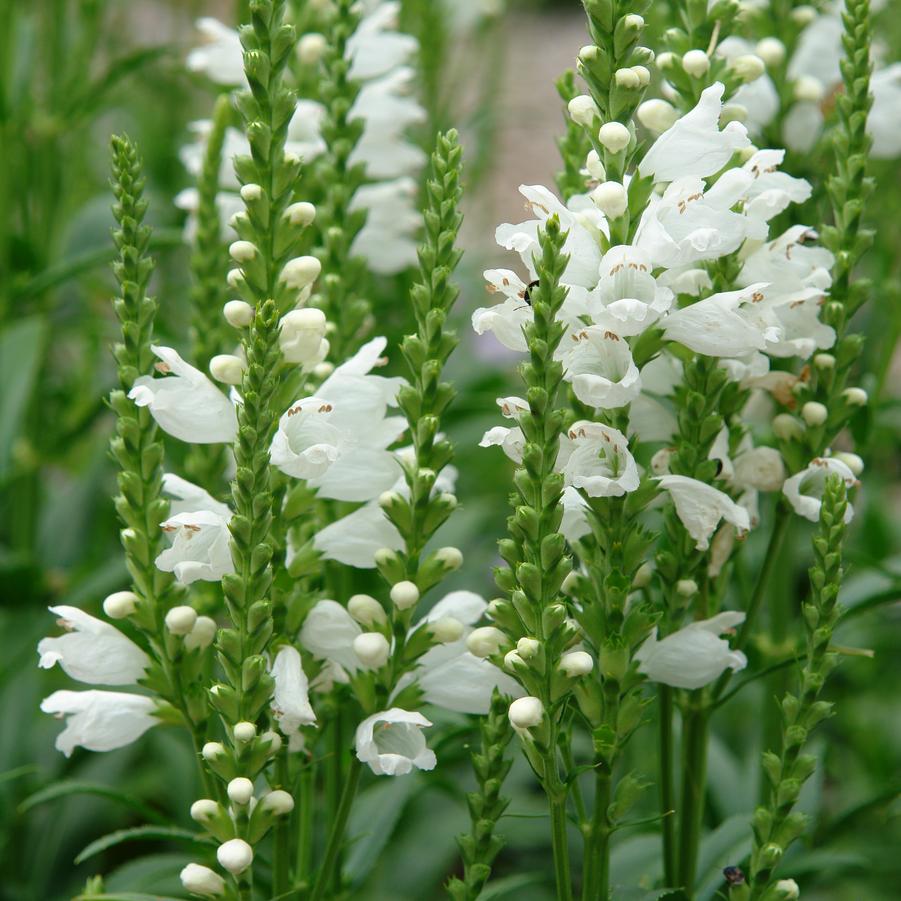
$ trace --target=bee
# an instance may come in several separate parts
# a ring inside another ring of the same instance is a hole
[[[723,875],[728,885],[733,886],[745,884],[746,878],[742,870],[736,866],[727,866],[723,871]]]

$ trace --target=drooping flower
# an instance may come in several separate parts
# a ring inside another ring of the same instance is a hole
[[[486,431],[479,444],[480,447],[500,446],[507,457],[516,463],[521,463],[526,442],[524,434],[519,426],[511,427],[496,426]],[[504,417],[515,420],[519,414],[529,410],[528,404],[524,399],[512,396],[496,399]]]
[[[433,725],[422,714],[397,708],[391,708],[366,718],[357,728],[355,739],[356,754],[359,760],[369,766],[375,775],[406,775],[414,769],[431,770],[436,766],[436,756],[427,746],[422,729]]]
[[[301,657],[296,648],[286,645],[279,649],[271,667],[271,672],[274,682],[274,691],[272,703],[272,712],[282,733],[289,738],[289,749],[296,750],[303,742],[299,731],[302,726],[312,725],[316,723],[316,717],[309,700],[309,682],[303,669]]]
[[[633,657],[639,664],[638,669],[652,681],[678,688],[697,690],[714,681],[727,669],[738,671],[747,666],[747,659],[742,652],[732,650],[727,641],[719,637],[721,633],[743,622],[746,616],[743,612],[727,611],[705,620],[694,622],[658,641],[656,626]]]
[[[339,665],[348,673],[353,674],[360,668],[360,662],[353,650],[354,639],[361,635],[363,630],[342,605],[333,600],[318,601],[306,616],[300,635],[301,644],[317,658],[330,661]]]
[[[315,549],[321,553],[324,559],[333,560],[357,568],[370,569],[375,567],[375,553],[383,548],[399,551],[405,547],[404,541],[394,524],[390,522],[377,502],[372,501],[326,526],[315,534],[313,541]]]
[[[618,497],[635,490],[639,484],[639,477],[636,463],[629,450],[627,439],[620,431],[600,423],[582,420],[574,423],[565,435],[561,436],[556,468],[562,473],[566,484],[585,491],[590,497]]]
[[[169,347],[152,346],[153,351],[161,361],[156,367],[165,377],[139,376],[128,396],[138,407],[146,407],[161,428],[175,438],[191,443],[232,443],[237,431],[237,418],[233,402],[201,372],[183,360],[176,351]]]
[[[698,550],[707,550],[710,539],[720,521],[724,519],[731,524],[741,533],[749,531],[751,527],[748,511],[731,499],[727,494],[699,480],[680,475],[667,474],[656,478],[660,486],[670,494],[680,521],[694,540]]]
[[[96,690],[78,691],[59,690],[45,698],[41,705],[41,710],[66,721],[66,728],[57,736],[55,747],[68,757],[77,746],[93,751],[107,751],[129,745],[159,722],[154,713],[157,705],[152,698],[128,693]]]
[[[839,476],[848,488],[855,486],[857,481],[853,473],[845,463],[834,457],[819,457],[813,459],[805,469],[785,480],[783,487],[783,494],[797,514],[813,522],[818,522],[827,479],[831,475]],[[853,508],[849,502],[846,509],[844,519],[847,524],[853,517]]]
[[[527,299],[528,285],[513,272],[505,269],[491,269],[484,272],[489,294],[500,293],[505,297],[501,304],[476,309],[472,315],[472,328],[479,336],[490,331],[501,344],[511,350],[522,352],[528,351],[523,328],[534,319],[530,304]]]
[[[172,545],[160,553],[154,562],[161,571],[173,573],[178,581],[187,585],[199,580],[206,581],[220,581],[223,575],[234,571],[230,548],[229,520],[218,513],[206,510],[179,513],[170,517],[161,524],[161,528],[172,538]]]
[[[38,643],[39,666],[48,669],[58,663],[71,678],[94,685],[129,685],[137,683],[143,676],[151,660],[143,650],[115,627],[72,606],[58,605],[47,609],[59,617],[58,623],[67,631],[62,636],[44,638]]]

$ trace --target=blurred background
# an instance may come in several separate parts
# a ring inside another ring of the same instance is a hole
[[[192,120],[209,116],[215,96],[183,67],[199,14],[234,23],[235,3],[192,0],[40,0],[31,4],[0,0],[0,636],[0,901],[53,901],[77,897],[93,873],[105,873],[107,891],[182,897],[176,873],[191,856],[191,844],[150,841],[97,849],[78,864],[75,859],[95,838],[154,817],[190,826],[185,799],[197,797],[190,748],[172,732],[156,728],[137,745],[104,755],[77,753],[68,761],[52,747],[58,724],[38,711],[40,700],[63,681],[36,668],[36,641],[52,627],[48,604],[75,604],[95,613],[104,596],[126,584],[113,506],[114,474],[106,449],[113,422],[102,400],[114,383],[110,217],[107,175],[109,134],[126,131],[137,141],[144,155],[157,269],[153,289],[161,304],[159,335],[179,348],[187,336],[189,280],[182,214],[172,200],[190,181],[178,157]],[[900,179],[896,162],[874,165],[880,186],[866,218],[878,236],[865,265],[878,290],[858,326],[867,336],[862,383],[873,399],[854,436],[868,466],[852,532],[845,603],[854,608],[837,640],[875,653],[846,658],[828,687],[838,715],[819,730],[814,749],[823,762],[803,801],[813,821],[808,839],[795,847],[784,871],[802,881],[805,899],[891,901],[901,893],[901,654],[901,443],[901,290]],[[553,185],[563,108],[554,85],[586,39],[579,0],[540,3],[493,0],[445,0],[459,23],[448,35],[440,69],[426,84],[430,123],[418,135],[428,148],[433,127],[457,126],[463,135],[467,158],[462,295],[457,308],[462,344],[450,363],[459,396],[448,425],[458,450],[460,511],[442,533],[442,543],[460,546],[468,563],[453,585],[492,594],[491,568],[507,511],[508,464],[500,453],[475,447],[485,428],[496,423],[495,397],[513,393],[512,358],[470,334],[468,316],[485,301],[481,270],[510,264],[492,238],[497,223],[524,219],[519,183]],[[362,900],[437,898],[458,857],[453,839],[468,823],[462,796],[471,783],[465,754],[469,733],[464,719],[448,720],[437,772],[373,783],[358,805],[347,867]],[[713,829],[702,852],[702,871],[709,873],[705,898],[715,897],[722,866],[740,861],[749,844],[748,817],[759,792],[760,717],[773,717],[774,700],[764,688],[745,692],[725,710],[711,752],[708,822]],[[529,773],[518,763],[506,793],[516,799],[500,826],[509,843],[499,859],[494,897],[546,898],[547,824]],[[629,829],[617,838],[614,882],[653,880],[657,839]],[[798,525],[786,549],[772,592],[795,606],[807,565],[808,532]],[[404,279],[396,278],[378,288],[394,302],[378,329],[396,337],[404,332]],[[901,17],[888,6],[877,27],[887,59],[901,56]],[[654,4],[654,23],[665,26],[668,3]],[[749,569],[763,550],[750,538]]]

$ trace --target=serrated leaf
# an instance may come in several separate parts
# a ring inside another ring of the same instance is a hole
[[[176,827],[148,826],[141,826],[120,830],[110,833],[92,842],[79,853],[73,862],[77,865],[109,848],[113,847],[124,842],[142,840],[177,840],[186,841],[199,845],[215,847],[215,842],[188,830]]]
[[[155,823],[165,825],[165,818],[138,798],[110,786],[97,783],[74,781],[54,783],[43,788],[23,800],[19,806],[19,812],[23,813],[38,805],[69,796],[88,794],[106,798],[122,804],[141,814],[145,818]]]

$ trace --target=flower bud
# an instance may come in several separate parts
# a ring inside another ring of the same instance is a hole
[[[678,112],[670,103],[661,99],[651,99],[640,104],[636,112],[639,122],[649,130],[658,134],[667,130],[680,118]]]
[[[804,404],[801,410],[801,415],[807,425],[814,427],[822,425],[828,419],[828,409],[821,403],[812,401]]]
[[[740,79],[745,83],[750,83],[761,77],[765,73],[766,69],[764,61],[758,56],[754,54],[744,54],[731,59],[728,64],[730,70]]]
[[[629,145],[631,137],[628,127],[618,121],[608,122],[601,126],[598,132],[598,140],[604,147],[612,153],[618,153]]]
[[[256,727],[254,723],[246,721],[242,721],[234,725],[233,731],[234,739],[238,742],[250,742],[256,735]]]
[[[864,469],[864,461],[859,455],[849,452],[840,452],[833,455],[833,458],[843,462],[848,468],[854,476],[860,476]]]
[[[191,631],[184,639],[185,647],[189,650],[202,650],[210,646],[215,638],[218,628],[218,624],[212,618],[205,616],[198,616]]]
[[[249,183],[242,186],[239,192],[242,199],[247,203],[251,203],[257,201],[262,197],[263,193],[261,186],[253,183]]]
[[[543,719],[544,711],[542,703],[538,698],[527,696],[513,700],[509,708],[508,715],[511,725],[518,730],[527,730],[540,725]]]
[[[868,400],[868,396],[866,391],[858,387],[851,387],[844,390],[842,395],[848,405],[853,406],[865,406]]]
[[[515,673],[518,667],[526,666],[526,663],[516,650],[510,650],[505,654],[503,663],[504,667],[507,671]]]
[[[271,731],[266,731],[260,737],[262,742],[268,745],[268,750],[270,754],[277,754],[281,748],[283,743],[281,737],[277,732]]]
[[[393,585],[390,591],[390,598],[393,604],[400,610],[406,610],[414,606],[419,601],[420,593],[417,586],[412,581],[404,580]]]
[[[224,746],[221,742],[206,742],[201,749],[201,756],[206,760],[212,762],[224,756],[226,752]]]
[[[223,308],[223,314],[227,322],[235,328],[243,328],[247,327],[252,323],[255,313],[254,308],[249,304],[244,301],[235,299],[227,302]]]
[[[703,50],[698,49],[694,49],[687,52],[682,58],[682,66],[686,73],[695,78],[699,78],[706,74],[710,67],[710,62],[708,56]]]
[[[289,814],[294,809],[295,803],[293,797],[286,791],[278,789],[269,792],[261,799],[261,806],[276,816],[281,816]]]
[[[533,659],[539,654],[541,647],[540,642],[534,638],[526,637],[521,637],[517,642],[516,649],[521,658],[525,660]]]
[[[746,107],[740,104],[734,103],[723,105],[720,117],[720,123],[725,124],[732,122],[738,122],[743,123],[747,118],[748,112]]]
[[[829,370],[834,368],[836,361],[834,355],[827,353],[818,353],[813,358],[814,365],[819,369]]]
[[[314,256],[301,256],[289,260],[282,269],[280,279],[288,288],[299,291],[311,284],[318,278],[321,271],[321,262]]]
[[[209,799],[201,799],[194,802],[190,808],[190,815],[193,820],[197,822],[202,823],[213,818],[219,814],[219,805],[215,800]]]
[[[229,287],[237,290],[245,281],[243,272],[239,269],[232,269],[227,273],[226,280]]]
[[[316,214],[316,208],[312,203],[306,202],[299,202],[291,204],[287,207],[283,215],[293,226],[306,227],[314,221]]]
[[[596,45],[590,44],[581,47],[578,54],[578,57],[580,61],[587,63],[593,62],[598,57],[598,49]]]
[[[810,76],[800,76],[794,84],[793,93],[796,100],[804,102],[818,103],[823,99],[824,93],[824,89],[823,85],[817,78]]]
[[[585,126],[591,126],[595,118],[599,117],[599,110],[594,100],[588,95],[583,94],[572,98],[568,104],[568,111],[572,120],[578,124]]]
[[[209,897],[220,896],[225,893],[226,885],[222,877],[208,867],[194,863],[189,863],[180,871],[180,879],[185,890],[192,894]]]
[[[326,379],[334,370],[334,365],[329,362],[325,361],[317,364],[312,371],[314,376],[319,379]]]
[[[632,588],[636,590],[643,588],[650,584],[654,570],[652,563],[645,561],[636,572],[632,582]]]
[[[629,68],[621,68],[616,70],[614,77],[616,86],[624,89],[633,90],[640,87],[640,79],[633,69]]]
[[[370,628],[375,625],[384,625],[387,621],[387,615],[381,604],[374,598],[365,594],[357,594],[350,598],[347,606],[348,612],[354,620],[362,625]]]
[[[322,357],[322,345],[327,323],[325,315],[322,310],[313,307],[289,311],[280,321],[279,344],[283,356],[287,362],[307,365],[320,362]]]
[[[561,591],[565,594],[572,594],[578,585],[580,578],[578,571],[571,570],[564,579],[561,585]]]
[[[586,160],[586,168],[590,176],[598,181],[602,181],[606,180],[606,170],[597,152],[593,148],[588,154]]]
[[[111,619],[123,619],[129,616],[135,611],[139,598],[133,591],[120,591],[111,594],[104,599],[103,604],[104,613]]]
[[[639,65],[631,67],[638,79],[639,83],[639,87],[646,87],[649,85],[651,76],[649,71],[645,66]]]
[[[251,242],[244,240],[239,240],[232,243],[229,247],[229,254],[236,262],[241,263],[250,261],[257,255],[257,247]]]
[[[229,385],[238,385],[242,381],[245,366],[243,360],[235,355],[225,354],[220,354],[212,357],[209,364],[209,371],[214,380]]]
[[[253,784],[250,779],[243,777],[236,777],[229,782],[227,786],[227,793],[229,798],[233,803],[244,806],[248,804],[253,796]]]
[[[438,549],[436,553],[435,558],[449,571],[454,571],[460,568],[463,562],[463,556],[461,551],[452,545]]]
[[[298,59],[303,65],[312,66],[317,64],[321,59],[327,47],[327,43],[326,38],[321,33],[311,32],[301,36],[297,42],[296,51]]]
[[[594,661],[590,654],[584,651],[578,650],[568,652],[561,657],[559,663],[560,670],[569,678],[579,678],[592,672],[594,665]]]
[[[591,199],[595,204],[608,218],[615,219],[623,215],[628,206],[628,195],[625,187],[620,182],[607,181],[596,187],[591,193]]]
[[[800,896],[800,890],[798,885],[794,879],[781,879],[776,882],[775,887],[776,897],[782,901],[796,901]]]
[[[644,27],[645,21],[641,15],[633,13],[630,13],[625,16],[622,21],[622,25],[626,30],[636,32]]]
[[[657,66],[660,71],[664,71],[672,67],[676,62],[676,55],[670,52],[663,52],[658,54],[655,61]]]
[[[254,855],[252,847],[243,839],[236,838],[224,842],[217,850],[217,857],[219,864],[233,875],[237,875],[244,871],[252,864]]]
[[[811,5],[803,5],[793,9],[790,14],[792,20],[799,26],[804,26],[813,22],[817,17],[818,13],[815,7]]]
[[[192,631],[197,619],[197,614],[193,607],[186,605],[180,605],[172,608],[167,612],[164,620],[167,630],[174,635],[186,635]]]
[[[786,48],[782,41],[774,37],[767,37],[758,42],[755,49],[756,53],[763,61],[767,67],[775,67],[779,65],[784,61],[786,54]]]
[[[390,646],[388,640],[381,632],[367,632],[357,636],[352,643],[354,652],[363,665],[371,669],[378,669],[386,663],[390,655]]]
[[[464,628],[463,624],[458,619],[451,617],[443,617],[430,623],[428,627],[429,631],[437,643],[445,644],[457,641],[463,636]]]
[[[693,597],[698,591],[698,585],[693,579],[683,579],[676,582],[676,591],[681,597],[688,598]]]
[[[800,437],[803,432],[802,427],[792,415],[785,413],[776,415],[772,422],[773,431],[777,438],[786,441],[794,440]]]
[[[493,626],[485,626],[474,629],[467,638],[467,648],[475,657],[484,658],[497,654],[501,647],[507,643],[507,638],[501,630]]]

